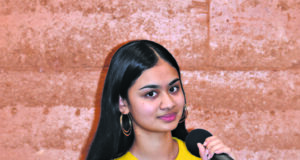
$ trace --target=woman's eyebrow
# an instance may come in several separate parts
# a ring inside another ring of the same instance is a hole
[[[173,80],[169,83],[169,86],[173,85],[175,83],[181,79],[177,78]]]
[[[139,89],[140,90],[147,88],[149,88],[156,89],[161,87],[159,85],[149,84],[151,85],[147,85]]]
[[[140,90],[147,88],[156,89],[161,87],[159,85],[149,84],[151,85],[147,85],[139,89]],[[175,83],[181,79],[177,78],[173,80],[168,84],[170,86],[174,84]]]

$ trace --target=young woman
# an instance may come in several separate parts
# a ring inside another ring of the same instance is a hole
[[[88,154],[87,160],[106,160],[115,159],[119,160],[154,159],[165,160],[176,159],[200,159],[189,153],[185,146],[184,140],[188,133],[185,126],[185,119],[187,112],[185,94],[182,85],[179,66],[173,56],[162,46],[154,42],[145,40],[138,40],[127,43],[117,50],[112,58],[106,78],[103,90],[101,104],[101,115],[99,124]],[[226,153],[233,156],[229,148],[222,143],[218,138],[213,136],[206,139],[205,146],[198,144],[200,154],[203,160],[211,158],[214,153]]]

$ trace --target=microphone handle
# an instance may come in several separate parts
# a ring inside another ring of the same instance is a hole
[[[213,160],[235,160],[233,159],[229,156],[229,155],[225,153],[220,153],[222,154],[214,154],[214,156],[210,159]]]

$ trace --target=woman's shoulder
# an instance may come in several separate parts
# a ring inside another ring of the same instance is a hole
[[[176,160],[181,160],[185,159],[192,160],[201,160],[201,158],[195,156],[190,153],[186,147],[185,142],[184,142],[181,140],[175,137],[172,138],[175,139],[177,141],[179,149],[178,156],[177,154]]]
[[[113,160],[139,160],[128,151],[127,153],[120,157]]]
[[[195,156],[190,153],[186,147],[185,142],[184,142],[181,140],[175,137],[172,138],[177,141],[179,150],[178,154],[176,158],[176,160],[201,160],[201,158]],[[120,157],[113,160],[138,160],[137,158],[128,151],[127,153]]]

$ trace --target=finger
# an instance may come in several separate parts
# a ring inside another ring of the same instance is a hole
[[[223,144],[221,140],[216,137],[213,137],[211,138],[204,142],[207,142],[205,144],[206,148],[210,150],[213,146],[220,144]]]
[[[214,149],[214,153],[218,154],[223,153],[227,153],[227,154],[231,152],[231,148],[227,147],[229,146],[222,145],[224,146],[216,146],[215,151]]]
[[[215,138],[213,137],[215,136],[211,136],[211,137],[206,138],[203,144],[205,146],[207,146],[207,142],[208,143]]]
[[[205,140],[204,145],[210,152],[209,153],[208,158],[212,158],[214,154],[226,153],[227,154],[232,157],[236,157],[235,156],[232,152],[231,148],[227,147],[229,146],[224,145],[224,143],[216,136],[212,136],[210,137],[209,137]]]
[[[212,146],[212,148],[210,148],[208,157],[209,159],[213,157],[214,153],[215,154],[225,153],[232,157],[235,157],[232,152],[231,150],[232,149],[222,143],[219,144],[215,144],[217,145]]]
[[[205,148],[201,143],[197,143],[197,144],[201,158],[203,159],[201,160],[208,160],[207,157],[207,151],[209,151],[205,149]]]
[[[215,136],[211,136],[213,137],[210,137],[207,139],[205,145],[206,143],[206,147],[209,151],[209,153],[208,158],[212,158],[216,151],[221,151],[221,154],[225,149],[223,148],[227,148],[226,147],[219,138]]]
[[[228,147],[221,143],[219,144],[217,144],[213,146],[212,147],[209,151],[209,158],[212,158],[214,154],[224,153],[227,149]]]
[[[211,136],[211,137],[206,138],[204,143],[203,144],[204,146],[208,146],[206,145],[212,142],[212,141],[219,140],[219,138],[215,136]]]

